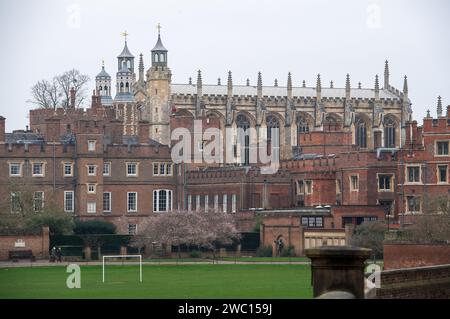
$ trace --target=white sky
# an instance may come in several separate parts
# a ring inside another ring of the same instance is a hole
[[[0,115],[7,118],[6,131],[24,128],[28,123],[28,110],[34,106],[27,103],[31,86],[40,79],[48,78],[74,67],[94,78],[101,68],[101,59],[105,60],[107,70],[114,80],[117,65],[116,58],[123,46],[122,31],[127,30],[129,50],[137,57],[142,51],[146,70],[149,66],[149,54],[157,39],[156,23],[161,22],[163,43],[169,51],[169,65],[172,70],[174,83],[187,83],[189,75],[195,82],[197,69],[202,69],[203,83],[215,84],[219,76],[225,84],[228,70],[232,70],[234,84],[244,84],[247,77],[252,84],[256,83],[257,72],[262,71],[263,85],[272,85],[276,77],[280,86],[285,85],[288,71],[292,72],[294,85],[299,86],[304,78],[309,86],[314,86],[317,73],[321,74],[322,86],[327,87],[332,79],[337,87],[344,87],[346,73],[350,73],[352,88],[361,80],[363,87],[373,87],[375,74],[379,74],[382,82],[385,58],[390,62],[391,84],[401,89],[404,75],[408,76],[409,94],[413,104],[414,118],[420,122],[429,108],[435,114],[437,96],[442,95],[444,107],[450,103],[450,2],[446,0],[342,0],[338,1],[312,0],[293,1],[177,0],[140,1],[136,0],[41,0],[37,1],[13,0],[0,0],[0,38],[2,42],[0,53],[2,84],[0,88]]]

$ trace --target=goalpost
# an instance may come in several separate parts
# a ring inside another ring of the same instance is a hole
[[[105,255],[107,256],[103,256],[103,262],[102,280],[103,284],[105,281],[105,259],[110,258],[139,258],[139,281],[142,282],[142,255]]]

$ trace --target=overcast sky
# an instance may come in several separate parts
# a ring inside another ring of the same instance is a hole
[[[420,122],[429,108],[435,116],[437,95],[442,95],[444,107],[450,103],[450,2],[446,0],[413,1],[409,0],[309,0],[295,1],[173,0],[144,1],[122,0],[41,0],[37,1],[13,0],[0,0],[0,38],[2,42],[0,53],[2,84],[0,88],[0,115],[7,118],[6,131],[25,128],[28,123],[28,110],[34,106],[27,103],[31,86],[39,80],[53,76],[71,68],[76,68],[94,78],[100,69],[104,58],[107,70],[114,79],[117,65],[116,58],[123,48],[123,38],[120,34],[125,30],[129,33],[128,44],[130,51],[137,57],[142,51],[146,70],[149,66],[149,54],[157,39],[156,23],[160,22],[163,43],[169,51],[168,61],[173,74],[173,83],[187,83],[189,75],[196,79],[196,70],[202,69],[203,83],[216,84],[218,76],[225,82],[228,70],[233,71],[233,82],[243,84],[248,77],[252,84],[256,83],[257,72],[262,71],[263,85],[272,85],[276,77],[284,87],[288,71],[292,72],[294,85],[299,86],[304,79],[309,87],[314,85],[317,74],[321,73],[322,85],[326,87],[332,79],[337,87],[344,87],[346,74],[350,73],[352,88],[360,81],[364,87],[373,87],[375,74],[382,76],[385,58],[390,62],[391,84],[401,89],[404,75],[408,76],[410,97],[413,103],[414,118]],[[94,82],[90,83],[90,89],[94,89]]]

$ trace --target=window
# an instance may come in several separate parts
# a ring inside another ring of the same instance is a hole
[[[353,191],[357,191],[359,190],[359,186],[358,175],[351,175],[350,178],[350,190]]]
[[[111,192],[104,192],[103,195],[103,212],[111,212]]]
[[[153,163],[153,175],[156,176],[172,176],[172,163]]]
[[[105,162],[103,165],[103,176],[110,176],[111,163],[109,162]]]
[[[310,228],[323,228],[323,217],[319,216],[302,216],[301,221],[302,226],[304,226]]]
[[[136,235],[137,233],[137,224],[128,224],[128,234],[131,235]]]
[[[73,176],[72,167],[73,169],[73,164],[71,163],[63,163],[63,175],[67,177],[68,176]]]
[[[88,140],[88,151],[95,151],[96,145],[96,140]]]
[[[32,163],[32,176],[44,176],[44,163]]]
[[[18,192],[12,192],[11,195],[11,213],[17,213],[21,212],[21,208],[20,195]]]
[[[130,212],[137,212],[137,193],[135,192],[128,192],[127,195],[127,211]]]
[[[200,209],[200,205],[201,199],[200,195],[196,195],[196,211],[199,211]]]
[[[393,191],[393,182],[392,184],[393,175],[387,174],[379,174],[378,177],[378,190],[381,191]]]
[[[96,192],[96,184],[88,184],[87,187],[87,192],[91,194],[95,194]]]
[[[217,213],[219,209],[219,196],[220,195],[216,194],[214,196],[214,209]]]
[[[96,213],[96,202],[94,201],[91,201],[87,202],[87,213]]]
[[[74,210],[74,192],[72,191],[64,191],[64,208],[65,212],[73,212]]]
[[[127,172],[127,176],[137,176],[137,163],[128,163],[126,164]]]
[[[20,163],[10,163],[9,166],[9,170],[10,174],[8,175],[13,176],[22,176],[22,164]]]
[[[308,194],[312,194],[313,190],[312,185],[312,180],[299,180],[301,181],[297,181],[297,194],[301,195]]]
[[[227,211],[227,194],[223,194],[223,212],[226,213]]]
[[[232,194],[232,207],[231,209],[232,213],[236,213],[236,194]]]
[[[386,211],[386,215],[389,216],[393,216],[394,214],[393,210],[394,208],[393,204],[393,200],[379,200],[378,203],[380,206],[384,206]]]
[[[153,211],[156,212],[164,212],[171,211],[172,209],[172,190],[154,190],[153,195]],[[188,210],[191,210],[191,205],[190,201],[191,195],[189,195],[188,198]],[[199,195],[197,195],[198,200],[199,199]]]
[[[447,174],[448,166],[446,165],[438,165],[438,183],[447,183],[448,177],[448,172]]]
[[[407,169],[407,179],[408,183],[420,183],[420,170],[421,172],[420,166],[408,166]]]
[[[35,212],[38,212],[42,210],[44,206],[44,192],[42,191],[36,191],[35,193],[34,191],[34,196],[33,207]]]
[[[440,141],[436,142],[436,148],[437,150],[436,155],[443,156],[448,156],[449,154],[449,142],[447,141]]]
[[[355,123],[355,135],[356,145],[357,145],[361,148],[366,148],[367,146],[367,142],[366,123],[359,117],[357,117]]]
[[[341,184],[340,180],[336,180],[336,194],[341,194]]]
[[[298,134],[307,133],[309,132],[309,125],[307,121],[304,116],[298,115],[297,118],[297,132]]]
[[[419,196],[407,196],[407,212],[412,213],[416,213],[421,211],[421,201]]]
[[[209,206],[209,195],[205,195],[204,202],[205,208],[205,212],[208,212]]]
[[[96,165],[89,165],[87,166],[88,172],[88,176],[95,176],[96,174]]]
[[[386,117],[384,123],[384,137],[385,147],[395,147],[395,141],[396,137],[395,134],[396,128],[396,124],[394,120],[390,117]]]

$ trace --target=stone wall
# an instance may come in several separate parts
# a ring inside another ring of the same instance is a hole
[[[380,299],[391,299],[395,298],[404,299],[437,299],[435,298],[446,299],[450,298],[450,264],[444,265],[412,268],[393,270],[389,270],[381,272],[381,287],[376,290],[376,297]]]
[[[388,270],[393,269],[409,268],[414,267],[429,266],[446,264],[450,264],[450,244],[422,244],[400,243],[386,243],[383,245],[384,255],[384,269]]]
[[[48,227],[44,227],[41,234],[31,235],[0,235],[0,261],[9,260],[9,251],[26,250],[32,250],[33,256],[40,258],[47,258],[49,253],[49,231]]]

